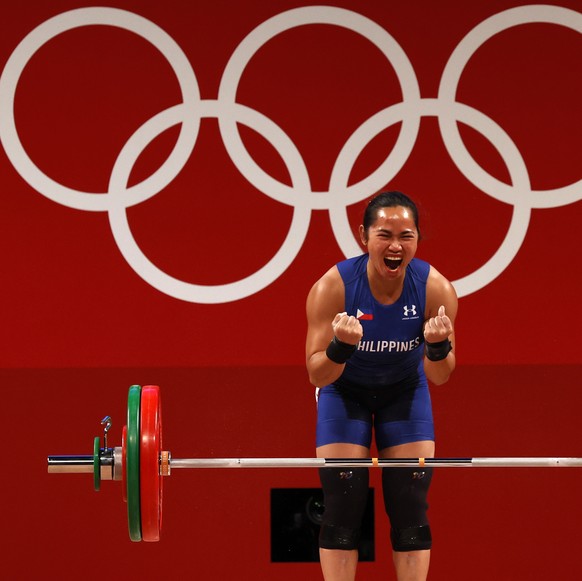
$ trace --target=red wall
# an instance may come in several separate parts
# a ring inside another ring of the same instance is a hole
[[[64,12],[91,6],[85,2],[32,2],[5,7],[0,24],[0,243],[3,249],[0,367],[5,445],[11,452],[4,483],[10,578],[62,578],[65,571],[85,570],[88,578],[102,576],[105,547],[115,572],[130,578],[182,578],[187,570],[206,578],[318,578],[317,565],[270,564],[268,491],[273,487],[317,487],[314,470],[181,471],[166,480],[163,542],[137,545],[128,542],[120,486],[109,482],[95,495],[89,478],[46,475],[47,454],[89,453],[103,415],[113,415],[112,440],[119,443],[129,384],[160,384],[163,392],[165,439],[174,456],[312,456],[314,429],[313,395],[304,370],[305,298],[310,286],[330,265],[359,249],[346,230],[357,228],[367,197],[383,188],[401,189],[419,201],[423,239],[418,252],[454,282],[461,298],[456,337],[459,367],[450,383],[433,391],[439,456],[579,456],[576,411],[582,401],[576,380],[582,368],[576,331],[582,280],[578,240],[582,192],[580,185],[582,10],[575,0],[541,4],[510,1],[325,2],[318,12],[305,2],[113,2],[110,6],[129,12]],[[581,477],[576,469],[440,470],[433,487],[431,510],[436,539],[431,579],[545,579],[566,576],[574,565],[579,510],[572,498]],[[370,576],[390,569],[386,521],[377,495],[376,562],[361,564]],[[226,90],[237,82],[233,61],[254,38],[256,51],[241,73],[234,107]],[[236,149],[226,123],[231,115],[238,120],[243,147]],[[349,160],[339,154],[357,131],[364,135]],[[173,122],[157,115],[184,101]],[[277,272],[264,274],[281,253],[286,253]],[[148,186],[161,169],[175,175]],[[455,141],[454,118],[459,121],[461,141]],[[192,154],[178,141],[191,139]],[[377,114],[371,131],[363,124]]]

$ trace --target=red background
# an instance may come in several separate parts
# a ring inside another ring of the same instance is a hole
[[[119,444],[129,384],[159,384],[163,391],[165,443],[175,457],[313,456],[314,418],[313,394],[304,369],[305,297],[315,279],[342,257],[325,209],[313,211],[308,235],[299,253],[284,274],[260,292],[233,302],[205,305],[175,299],[150,286],[133,271],[116,246],[106,213],[80,211],[55,203],[32,189],[0,148],[0,237],[3,253],[0,366],[6,463],[4,481],[7,578],[101,577],[166,578],[319,579],[318,564],[270,564],[268,491],[274,487],[317,487],[317,474],[312,470],[181,471],[166,480],[163,539],[159,544],[129,543],[119,484],[105,482],[99,495],[92,492],[90,477],[46,475],[46,454],[89,453],[103,415],[113,415],[112,443]],[[525,240],[511,264],[484,288],[461,298],[457,329],[458,368],[448,385],[433,390],[439,456],[581,456],[577,426],[581,364],[577,336],[581,282],[578,234],[582,205],[580,201],[548,209],[533,209]],[[179,85],[164,58],[146,40],[118,28],[91,26],[65,32],[39,49],[22,72],[13,107],[20,139],[34,162],[53,180],[83,191],[105,191],[117,154],[137,128],[161,110],[180,102]],[[576,495],[582,477],[577,470],[516,469],[440,470],[430,497],[435,540],[431,579],[545,579],[565,577],[574,568],[580,516]],[[168,274],[191,283],[216,285],[233,282],[253,273],[275,254],[287,234],[294,209],[260,193],[238,171],[224,147],[215,119],[203,119],[193,155],[174,181],[156,196],[127,210],[131,229],[144,253]],[[314,191],[325,191],[339,150],[366,118],[403,98],[394,71],[372,43],[346,29],[311,24],[279,34],[256,53],[242,76],[236,100],[268,116],[289,135],[305,161]],[[558,188],[580,180],[582,35],[564,27],[538,23],[511,28],[489,39],[469,61],[461,77],[456,99],[488,115],[509,134],[524,158],[534,190]],[[453,281],[471,273],[491,257],[505,238],[513,207],[483,193],[461,173],[445,150],[435,117],[423,117],[411,156],[387,187],[403,190],[420,202],[423,237],[418,253]],[[215,99],[226,63],[240,42],[264,20],[307,2],[169,2],[111,2],[155,22],[177,42],[194,68],[202,99]],[[447,59],[465,35],[488,17],[525,2],[478,1],[345,2],[321,3],[350,9],[373,20],[396,39],[412,63],[423,98],[435,98]],[[2,8],[0,59],[2,68],[20,41],[47,18],[90,3],[34,1]],[[500,180],[509,182],[509,173],[495,147],[470,127],[461,126],[461,133],[476,162]],[[288,185],[291,179],[279,155],[260,135],[243,126],[243,140],[259,166]],[[381,133],[361,154],[349,182],[363,180],[387,155],[400,133],[398,124]],[[135,184],[161,166],[179,133],[175,127],[158,138],[140,158],[130,178]],[[388,528],[377,496],[376,562],[361,564],[362,578],[389,572]],[[365,204],[349,206],[350,221],[355,230]],[[579,1],[546,2],[580,11]]]

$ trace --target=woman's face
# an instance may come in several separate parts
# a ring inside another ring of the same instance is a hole
[[[386,280],[391,280],[404,276],[406,267],[415,255],[418,242],[418,233],[411,209],[401,206],[380,208],[377,212],[375,222],[365,231],[360,225],[360,234],[362,242],[368,248],[369,258],[369,266],[373,269],[369,274],[375,274]]]

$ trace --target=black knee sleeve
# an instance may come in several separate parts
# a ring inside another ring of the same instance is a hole
[[[431,549],[432,540],[427,515],[428,506],[427,495],[432,477],[432,468],[384,468],[382,476],[384,501],[386,510],[391,522],[391,538],[393,549],[397,551],[410,551]]]
[[[365,510],[368,496],[369,482],[368,468],[323,468],[319,470],[324,496],[324,511],[319,539],[319,547],[326,549],[337,549],[350,550],[357,549],[360,536],[361,523]]]

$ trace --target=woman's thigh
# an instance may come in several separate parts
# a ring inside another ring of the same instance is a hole
[[[435,451],[435,442],[431,440],[420,440],[422,441],[411,442],[385,448],[379,451],[379,457],[384,458],[430,458],[434,457]]]
[[[328,444],[321,446],[316,449],[316,454],[318,458],[368,458],[370,454],[370,449],[359,445],[344,443],[334,443],[332,444]]]

